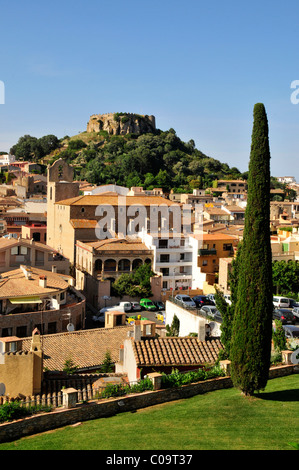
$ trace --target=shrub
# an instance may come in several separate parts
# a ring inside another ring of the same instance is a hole
[[[16,400],[15,402],[9,402],[4,404],[0,406],[0,423],[2,422],[11,421],[23,418],[34,414],[42,411],[47,412],[51,411],[52,409],[51,405],[39,405],[26,407]]]
[[[210,368],[201,368],[197,370],[191,371],[184,373],[179,372],[177,369],[173,369],[172,373],[167,375],[162,373],[162,383],[165,388],[178,387],[187,384],[210,379],[226,375],[219,365],[215,365],[214,367]]]

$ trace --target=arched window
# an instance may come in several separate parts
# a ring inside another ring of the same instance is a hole
[[[101,259],[97,259],[95,262],[95,271],[97,272],[101,272],[102,270],[102,261]]]
[[[119,271],[123,271],[127,272],[130,271],[130,260],[126,259],[121,259],[118,264],[118,269]]]
[[[106,259],[104,263],[104,271],[107,272],[115,272],[116,270],[116,261],[113,259]]]
[[[142,261],[141,259],[134,259],[132,265],[132,270],[135,270],[144,263]]]

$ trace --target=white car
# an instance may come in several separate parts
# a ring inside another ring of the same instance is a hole
[[[228,294],[224,294],[225,301],[230,305],[231,305],[231,296]]]
[[[114,306],[106,307],[102,308],[100,311],[101,314],[105,313],[107,311],[120,311],[124,313],[126,312],[130,312],[131,310],[131,303],[129,302],[122,302]]]
[[[196,308],[196,304],[195,303],[191,298],[190,296],[186,295],[176,295],[174,299],[180,302],[185,306],[189,307],[193,307]]]
[[[273,296],[273,304],[275,308],[289,308],[291,307],[291,303],[290,301],[291,299],[284,297],[275,296],[274,298]]]

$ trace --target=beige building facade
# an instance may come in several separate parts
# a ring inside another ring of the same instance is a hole
[[[47,229],[47,244],[65,256],[74,264],[76,259],[76,240],[92,241],[96,239],[101,240],[138,233],[145,226],[147,230],[157,230],[166,224],[171,227],[175,225],[180,227],[182,218],[179,205],[159,196],[122,196],[118,194],[104,194],[79,196],[79,184],[73,181],[73,168],[60,158],[48,170],[48,206]]]

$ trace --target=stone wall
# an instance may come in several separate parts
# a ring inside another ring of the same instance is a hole
[[[112,398],[77,406],[68,410],[62,409],[49,413],[42,414],[9,423],[0,424],[0,442],[12,441],[25,436],[47,431],[53,429],[74,424],[79,422],[111,416],[121,412],[130,412],[139,409],[163,403],[186,398],[216,390],[228,388],[232,388],[232,382],[230,377],[222,377],[187,385],[181,387],[142,393],[119,398]],[[270,378],[274,378],[287,375],[294,373],[299,373],[299,366],[291,365],[287,366],[281,366],[272,368],[269,373]]]
[[[130,133],[141,134],[152,132],[156,129],[154,116],[140,115],[132,113],[108,113],[104,114],[97,114],[91,116],[87,125],[87,132],[92,132],[107,131],[109,135],[125,135]]]

